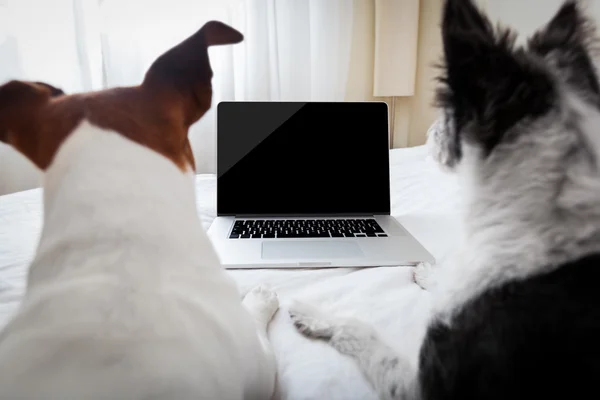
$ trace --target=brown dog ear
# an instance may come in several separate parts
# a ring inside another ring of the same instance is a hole
[[[223,23],[216,21],[209,21],[200,30],[159,57],[150,67],[143,81],[142,88],[152,90],[154,95],[162,96],[159,100],[183,108],[184,124],[188,127],[199,119],[211,107],[212,93],[211,83],[212,75],[208,54],[208,46],[240,43],[243,39],[243,34]]]
[[[208,21],[201,29],[205,37],[208,46],[219,45],[235,44],[240,42],[243,40],[243,36],[240,32],[221,22],[217,21]]]
[[[50,85],[13,80],[0,86],[0,141],[9,144],[13,144],[9,137],[9,132],[15,133],[18,129],[21,122],[30,120],[31,115],[30,111],[45,103],[51,96]]]
[[[50,91],[50,96],[53,97],[57,97],[65,95],[64,91],[62,89],[58,88],[46,83],[42,82],[32,82],[36,85],[42,86],[46,88]]]

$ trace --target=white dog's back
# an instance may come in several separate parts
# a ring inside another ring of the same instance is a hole
[[[47,173],[45,222],[38,253],[30,269],[28,291],[20,311],[0,337],[0,388],[2,398],[19,399],[45,398],[49,392],[56,399],[89,399],[89,393],[98,393],[101,399],[199,399],[247,399],[249,383],[269,381],[260,365],[264,357],[253,320],[243,308],[234,282],[223,270],[197,218],[192,176],[183,175],[169,160],[115,133],[98,128],[84,122],[65,142]],[[136,195],[129,196],[123,185],[136,186]],[[256,398],[268,398],[268,393],[256,393]],[[125,169],[126,178],[119,175]]]
[[[275,359],[267,340],[267,326],[279,306],[275,293],[260,287],[250,291],[242,301],[230,276],[223,270],[198,218],[195,197],[194,178],[195,162],[188,136],[189,129],[212,105],[212,72],[207,51],[210,46],[241,43],[244,35],[219,21],[208,21],[201,29],[157,58],[150,67],[140,85],[69,95],[46,82],[10,81],[0,86],[0,141],[13,146],[44,172],[44,225],[35,258],[29,269],[26,295],[18,313],[0,334],[0,399],[78,399],[83,400],[117,399],[140,400],[145,399],[267,400],[273,395],[276,378]]]

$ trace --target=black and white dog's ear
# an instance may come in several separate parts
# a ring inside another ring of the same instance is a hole
[[[490,21],[478,8],[472,0],[445,0],[441,25],[444,58],[442,75],[439,80],[442,84],[437,93],[437,105],[452,112],[456,141],[466,140],[475,142],[483,149],[485,154],[489,154],[502,139],[506,131],[523,119],[529,117],[536,117],[547,112],[554,98],[552,81],[545,69],[528,58],[522,49],[515,49],[514,44],[517,35],[507,29],[495,29]]]
[[[592,61],[593,54],[596,50],[597,39],[594,22],[587,18],[580,2],[575,0],[567,0],[548,24],[532,36],[528,42],[529,50],[541,56],[556,69],[569,84],[588,95],[594,96],[597,101],[600,96],[600,87],[596,69]]]

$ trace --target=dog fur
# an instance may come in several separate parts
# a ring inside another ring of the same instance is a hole
[[[0,140],[12,145],[44,171],[44,225],[36,255],[29,269],[26,294],[19,311],[0,334],[0,399],[182,399],[246,399],[265,400],[273,396],[276,379],[276,363],[267,338],[267,326],[278,307],[277,295],[265,288],[255,288],[242,300],[234,282],[222,267],[201,225],[196,211],[193,158],[187,136],[188,127],[199,119],[211,105],[211,74],[207,46],[241,42],[243,35],[226,25],[212,20],[191,37],[156,60],[140,86],[67,96],[60,90],[44,83],[13,81],[0,87]]]
[[[416,365],[394,354],[372,329],[359,321],[340,319],[300,303],[289,309],[293,322],[305,336],[325,340],[342,353],[353,356],[382,399],[556,399],[588,397],[597,391],[595,380],[600,371],[600,291],[596,290],[600,261],[600,90],[594,62],[596,34],[579,1],[567,0],[550,22],[530,38],[524,47],[517,47],[512,30],[494,27],[471,0],[445,0],[442,27],[444,53],[443,74],[437,98],[444,115],[443,140],[438,141],[444,165],[459,174],[467,203],[465,244],[455,261],[436,271],[433,312]]]

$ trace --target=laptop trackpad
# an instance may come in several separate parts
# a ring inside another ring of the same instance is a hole
[[[284,241],[272,242],[266,241],[262,243],[262,259],[318,259],[363,257],[363,253],[358,244],[350,241]]]

